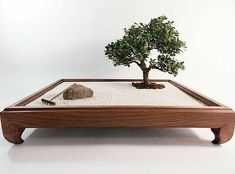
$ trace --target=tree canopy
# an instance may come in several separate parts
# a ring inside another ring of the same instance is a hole
[[[105,54],[108,58],[112,60],[115,66],[123,65],[129,67],[133,63],[137,64],[141,69],[144,73],[148,73],[151,69],[155,69],[172,74],[175,76],[178,74],[179,69],[184,69],[184,62],[179,61],[175,59],[175,56],[186,48],[185,42],[181,41],[179,38],[179,33],[173,25],[174,21],[169,21],[166,16],[161,16],[150,20],[148,24],[139,23],[141,24],[134,23],[130,28],[124,30],[124,35],[122,38],[108,44],[105,48]],[[159,54],[156,58],[150,57],[151,50],[157,50]]]

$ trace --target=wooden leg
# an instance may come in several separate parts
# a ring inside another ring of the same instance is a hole
[[[217,128],[211,128],[211,129],[215,136],[215,139],[211,142],[214,144],[221,144],[225,143],[231,139],[233,135],[234,131],[234,123],[230,123],[224,126],[225,127]]]
[[[22,138],[21,137],[22,133],[24,132],[25,128],[21,128],[17,127],[12,124],[6,124],[6,122],[2,123],[2,128],[3,134],[6,140],[10,142],[10,143],[17,144],[22,144],[24,142]]]

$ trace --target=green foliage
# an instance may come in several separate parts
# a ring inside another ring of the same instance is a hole
[[[180,53],[186,47],[184,42],[179,39],[179,34],[173,25],[174,21],[169,21],[166,16],[162,16],[153,19],[147,24],[142,23],[138,24],[136,23],[128,29],[124,29],[125,34],[122,39],[115,40],[117,42],[112,42],[105,47],[105,54],[108,58],[112,60],[115,66],[122,65],[130,67],[130,64],[135,63],[144,71],[149,71],[152,69],[157,69],[164,72],[168,72],[170,74],[177,75],[179,69],[184,69],[184,62],[181,62],[175,59],[176,54]],[[156,58],[150,58],[150,50],[158,50],[159,54]]]

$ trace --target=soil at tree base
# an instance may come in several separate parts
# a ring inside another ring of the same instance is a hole
[[[138,89],[162,89],[166,87],[162,84],[151,83],[147,84],[143,83],[144,82],[138,83],[132,82],[132,86],[136,87]]]

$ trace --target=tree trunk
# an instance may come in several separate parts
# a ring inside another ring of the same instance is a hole
[[[145,86],[148,86],[149,84],[149,73],[150,69],[148,68],[147,67],[144,61],[142,61],[139,65],[139,66],[143,72],[143,82]]]
[[[148,82],[149,78],[149,70],[143,70],[143,82],[146,86],[149,85],[149,80]]]

